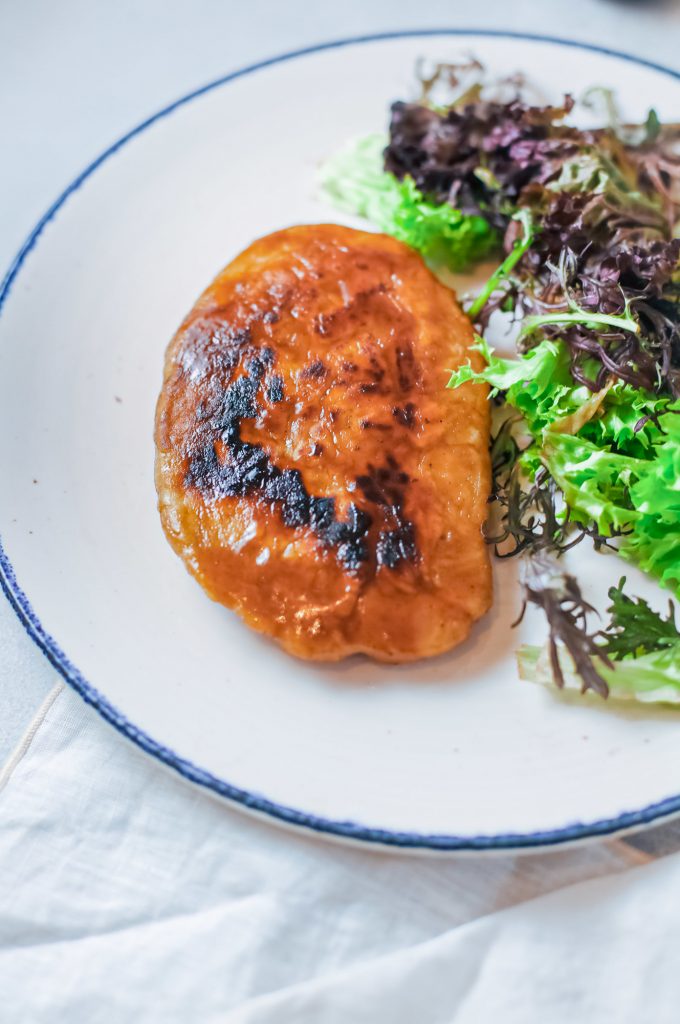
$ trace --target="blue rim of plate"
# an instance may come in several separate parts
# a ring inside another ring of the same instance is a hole
[[[189,780],[248,810],[307,831],[384,847],[446,851],[477,851],[545,848],[631,829],[680,813],[680,795],[663,799],[642,809],[624,812],[616,817],[589,822],[576,822],[561,828],[537,832],[471,836],[401,832],[375,828],[351,821],[330,820],[270,801],[266,797],[238,788],[206,771],[158,742],[131,722],[86,680],[43,627],[18,582],[0,539],[0,586],[29,636],[65,681],[110,724],[144,751]],[[45,228],[69,197],[113,154],[156,122],[193,100],[228,83],[268,67],[313,54],[349,46],[395,39],[444,36],[502,38],[544,43],[593,52],[643,66],[680,81],[680,72],[651,61],[605,47],[546,35],[500,30],[442,28],[377,33],[331,41],[296,50],[255,63],[225,75],[185,95],[146,119],[107,148],[76,177],[40,219],[18,252],[0,286],[0,313],[23,264]]]

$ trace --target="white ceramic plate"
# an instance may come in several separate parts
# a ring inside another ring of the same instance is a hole
[[[160,530],[153,480],[152,424],[165,346],[181,319],[216,272],[254,238],[285,225],[342,219],[315,195],[315,168],[347,139],[383,128],[390,101],[413,94],[413,67],[418,56],[447,59],[472,51],[495,73],[527,70],[550,97],[599,83],[615,87],[627,116],[641,119],[653,104],[662,118],[674,118],[680,105],[679,76],[629,58],[555,41],[498,34],[422,33],[336,43],[245,69],[175,104],[125,137],[91,166],[46,215],[17,258],[0,295],[0,523],[3,586],[30,633],[64,677],[122,732],[177,771],[240,805],[322,833],[400,847],[489,849],[554,844],[646,823],[680,809],[680,719],[671,713],[624,711],[589,700],[568,703],[518,680],[512,652],[523,639],[543,640],[541,620],[528,619],[521,632],[509,628],[519,605],[513,564],[497,570],[495,607],[464,646],[447,657],[400,669],[357,659],[324,668],[293,660],[208,599],[172,553]],[[622,571],[617,559],[580,551],[572,565],[597,601]],[[650,594],[649,585],[627,569],[636,589]]]

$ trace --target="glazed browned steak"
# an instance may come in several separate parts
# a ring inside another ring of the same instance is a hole
[[[237,611],[253,627],[273,636],[290,652],[308,659],[338,659],[359,651],[387,661],[409,660],[439,653],[459,643],[491,603],[490,565],[481,531],[490,484],[488,404],[483,386],[467,384],[453,392],[445,390],[447,371],[478,355],[469,350],[473,331],[451,293],[435,279],[417,254],[392,238],[332,225],[291,227],[255,242],[226,268],[201,297],[169,346],[156,423],[156,478],[162,522],[169,541],[211,597]]]

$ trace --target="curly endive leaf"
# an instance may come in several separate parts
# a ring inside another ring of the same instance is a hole
[[[498,246],[498,235],[481,216],[469,216],[447,204],[430,203],[418,189],[410,177],[400,180],[384,171],[382,155],[387,139],[380,135],[373,135],[358,140],[327,163],[322,170],[321,183],[327,195],[336,206],[348,212],[364,217],[381,230],[394,236],[419,251],[432,264],[445,266],[453,271],[464,270],[481,260]]]

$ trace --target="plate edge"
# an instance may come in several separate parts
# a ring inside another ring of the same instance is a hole
[[[27,633],[64,680],[113,727],[147,753],[189,781],[213,792],[235,806],[315,834],[363,843],[367,846],[418,851],[527,851],[561,846],[585,839],[606,836],[643,826],[680,813],[680,793],[638,810],[623,812],[615,817],[589,822],[577,822],[555,829],[536,832],[470,836],[401,832],[375,828],[355,822],[327,819],[274,802],[261,795],[240,789],[206,771],[159,743],[132,723],[85,679],[43,627],[19,584],[0,537],[0,586]],[[39,220],[20,248],[0,284],[0,314],[23,264],[45,228],[71,195],[110,157],[127,143],[155,123],[195,99],[230,82],[268,67],[313,54],[343,47],[403,38],[424,38],[437,36],[503,38],[550,44],[598,53],[642,66],[680,80],[680,72],[653,61],[607,47],[554,36],[499,29],[479,29],[432,28],[375,33],[328,41],[274,56],[228,73],[184,95],[144,120],[118,139],[90,163],[65,189]]]

